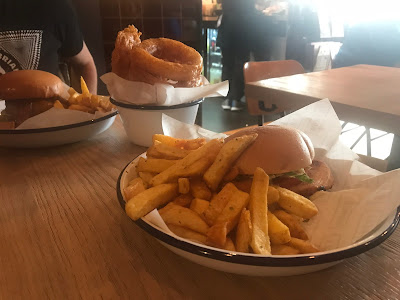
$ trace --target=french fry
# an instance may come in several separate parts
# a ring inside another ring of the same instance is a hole
[[[208,207],[210,203],[209,201],[202,199],[196,198],[192,200],[190,205],[190,209],[194,211],[200,215],[201,216],[202,216],[204,212]]]
[[[224,247],[226,243],[227,233],[227,222],[223,223],[218,223],[212,226],[207,232],[207,237],[206,244],[215,247],[223,248]]]
[[[94,110],[91,106],[91,95],[89,94],[82,94],[80,98],[79,97],[80,101],[78,104],[81,105],[85,106],[92,109],[94,112]]]
[[[235,245],[234,244],[231,238],[229,237],[227,237],[226,240],[225,244],[223,248],[226,250],[231,251],[236,251]]]
[[[268,189],[268,204],[270,205],[279,201],[279,192],[275,187],[270,185]]]
[[[169,168],[155,176],[150,183],[154,186],[170,181],[175,180],[180,177],[184,177],[193,176],[196,172],[206,170],[211,164],[217,155],[223,144],[223,141],[219,139],[215,139],[208,142],[204,145],[198,149],[194,150],[184,158]],[[195,167],[197,168],[190,168]]]
[[[210,200],[212,195],[212,194],[211,190],[207,187],[206,183],[199,178],[192,178],[194,179],[190,179],[190,191],[193,196],[193,197],[202,199],[206,200]]]
[[[94,113],[93,109],[89,107],[83,105],[75,104],[71,104],[68,108],[68,109],[80,111],[90,113]]]
[[[301,252],[297,249],[287,245],[271,245],[271,254],[274,255],[295,255],[300,253]]]
[[[232,165],[244,150],[257,138],[258,134],[255,133],[250,135],[246,135],[235,138],[224,144],[213,163],[203,176],[203,178],[206,183],[211,190],[216,191],[225,174],[227,173]]]
[[[89,100],[90,98],[90,107],[94,108],[92,109],[98,109],[96,108],[100,107],[99,99],[97,95],[95,95],[91,94]]]
[[[245,192],[250,193],[251,186],[252,184],[252,179],[250,178],[232,182],[237,188]],[[279,198],[279,193],[277,189],[273,186],[270,185],[268,188],[268,204],[271,205],[274,203],[278,202]]]
[[[318,210],[314,203],[308,199],[287,189],[281,187],[277,187],[279,194],[279,199],[278,203],[282,208],[291,213],[306,219],[308,219],[314,216],[318,213]]]
[[[187,193],[188,194],[182,194],[175,198],[172,202],[177,205],[179,205],[185,207],[189,207],[192,201],[193,197],[191,194]]]
[[[267,198],[268,194],[269,176],[265,173],[263,169],[257,168],[254,173],[253,182],[251,187],[250,196],[249,208],[251,217],[252,229],[252,234],[251,247],[255,254],[259,254],[270,255],[271,253],[270,241],[268,233],[268,220],[267,216],[268,210],[268,202]]]
[[[107,111],[111,111],[111,110],[116,107],[110,102],[110,97],[108,96],[96,95],[98,99],[100,107]]]
[[[177,160],[158,159],[154,158],[148,158],[146,159],[142,157],[140,157],[138,163],[136,167],[137,172],[145,172],[160,173],[168,168],[177,162]]]
[[[249,253],[249,250],[252,234],[252,228],[250,216],[250,211],[244,208],[241,213],[237,227],[236,232],[236,250],[239,252]]]
[[[175,147],[188,150],[193,150],[197,149],[206,143],[206,141],[204,138],[190,139],[180,139],[160,134],[154,134],[152,140],[153,138],[153,144],[157,141],[163,143],[163,144]]]
[[[70,88],[68,92],[70,93],[70,97],[68,99],[68,103],[71,104],[79,104],[80,100],[80,98],[83,96],[78,93],[72,88]]]
[[[71,86],[68,90],[68,94],[71,96],[78,94],[78,92],[72,87]]]
[[[217,217],[214,224],[221,223],[227,223],[227,233],[229,233],[237,224],[239,220],[240,215],[243,209],[247,206],[249,199],[249,194],[241,191],[240,190],[236,190],[231,197],[221,212]]]
[[[222,180],[222,182],[230,182],[234,180],[239,174],[239,169],[235,166],[233,166],[225,175]]]
[[[131,181],[130,181],[128,186],[124,188],[123,192],[125,201],[127,201],[132,198],[138,194],[142,192],[146,189],[143,181],[139,176]]]
[[[86,96],[90,96],[91,95],[85,81],[81,75],[80,79],[80,83],[82,92],[82,94]]]
[[[56,108],[61,109],[65,109],[64,105],[58,100],[55,100],[54,104],[52,105]]]
[[[206,235],[204,235],[200,233],[194,231],[181,226],[179,226],[172,224],[167,224],[168,228],[175,234],[183,238],[204,244],[205,244],[207,238]]]
[[[150,185],[150,183],[152,179],[155,175],[157,173],[145,172],[139,172],[139,177],[142,178],[142,179],[144,183],[146,188],[148,188]]]
[[[68,90],[69,97],[68,100],[68,105],[80,105],[76,106],[63,107],[68,109],[84,111],[91,113],[94,113],[95,111],[106,112],[111,111],[115,106],[110,102],[110,98],[107,96],[94,95],[90,93],[85,82],[81,76],[81,84],[82,94],[79,94],[74,88],[70,87]],[[82,108],[86,106],[86,109]]]
[[[209,225],[213,225],[218,216],[222,211],[225,207],[231,198],[238,189],[231,183],[227,183],[220,192],[211,199],[210,204],[208,208],[204,213],[204,216],[206,221]]]
[[[132,198],[126,203],[125,208],[126,212],[131,219],[136,220],[144,216],[154,209],[168,202],[177,196],[177,184],[163,184],[158,186],[150,188],[140,193]]]
[[[288,227],[284,224],[273,214],[269,211],[268,212],[268,232],[271,243],[272,244],[285,244],[289,242],[291,238],[290,232]]]
[[[188,178],[179,178],[178,181],[179,193],[182,194],[186,194],[190,192],[190,182]]]
[[[287,245],[299,250],[302,254],[314,253],[319,252],[319,249],[312,245],[309,241],[305,241],[297,238],[292,238],[287,244]]]
[[[175,206],[173,205],[177,205],[173,202],[169,202],[169,203],[160,209],[158,209],[159,214],[162,215],[160,214],[165,213],[173,207]]]
[[[304,240],[308,240],[308,236],[307,234],[301,225],[297,218],[294,217],[290,214],[283,210],[277,210],[272,213],[277,217],[277,218],[289,228],[290,233],[291,237],[299,238],[300,239]]]
[[[188,208],[177,205],[173,203],[169,203],[169,210],[160,210],[159,212],[165,223],[181,226],[187,228],[196,232],[204,234],[208,231],[209,227],[203,219],[195,212]]]
[[[189,154],[191,150],[188,150],[175,147],[160,143],[160,142],[156,141],[147,151],[147,156],[152,158],[171,159],[179,159],[183,158]]]
[[[201,177],[208,168],[212,162],[213,158],[214,160],[213,153],[211,153],[211,154],[202,158],[195,162],[191,165],[186,168],[181,169],[179,174],[180,176],[178,177]]]

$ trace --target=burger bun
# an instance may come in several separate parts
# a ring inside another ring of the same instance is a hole
[[[31,99],[44,99],[56,97],[60,95],[64,85],[60,78],[48,72],[37,70],[19,70],[3,74],[5,75],[0,76],[0,99],[6,100]]]
[[[314,148],[311,141],[307,135],[301,131],[290,127],[275,125],[262,126],[243,129],[228,137],[226,141],[242,135],[257,133],[258,137],[242,154],[238,159],[236,163],[240,173],[249,175],[254,174],[255,169],[258,167],[262,168],[268,174],[280,174],[301,169],[311,165],[315,155]]]

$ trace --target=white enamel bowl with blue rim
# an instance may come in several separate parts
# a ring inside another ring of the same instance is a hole
[[[122,120],[125,131],[130,141],[137,145],[148,147],[152,145],[152,138],[154,134],[163,134],[162,123],[162,114],[165,114],[175,119],[184,123],[193,125],[195,121],[199,106],[204,99],[202,98],[195,101],[169,106],[145,105],[137,105],[129,103],[121,102],[111,98],[110,102],[117,106]]]
[[[349,246],[330,251],[320,252],[313,254],[278,256],[266,256],[227,251],[189,241],[185,241],[177,239],[156,226],[142,219],[132,222],[154,237],[163,245],[175,253],[187,259],[204,266],[221,271],[245,275],[258,276],[288,276],[309,273],[328,268],[346,259],[365,252],[379,245],[389,237],[395,230],[399,223],[400,217],[400,208],[393,212],[388,218],[362,239]],[[117,194],[120,205],[124,210],[125,202],[121,192],[136,175],[135,167],[140,156],[127,165],[120,174],[117,184]]]
[[[34,129],[20,129],[0,130],[0,147],[19,148],[37,148],[55,146],[73,143],[88,139],[108,129],[113,123],[118,112],[116,111],[102,117],[95,119],[77,123],[60,126]]]

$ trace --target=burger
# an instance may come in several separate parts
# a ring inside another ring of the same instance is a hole
[[[236,137],[254,133],[258,134],[256,139],[241,155],[236,162],[236,166],[242,175],[252,175],[257,167],[262,168],[270,177],[271,183],[291,190],[306,197],[310,196],[319,190],[326,190],[331,188],[333,184],[333,177],[330,169],[323,161],[314,160],[315,153],[313,145],[309,137],[301,131],[290,127],[275,125],[269,125],[244,129],[228,137],[227,141]]]
[[[0,75],[0,100],[5,100],[5,109],[1,111],[0,122],[0,128],[14,128],[18,126],[27,119],[46,111],[53,107],[55,100],[64,100],[60,96],[63,90],[64,84],[59,77],[47,72],[38,70],[19,70]]]

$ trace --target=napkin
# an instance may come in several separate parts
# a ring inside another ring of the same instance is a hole
[[[183,88],[175,88],[171,85],[165,84],[158,84],[152,85],[145,83],[126,80],[120,77],[114,73],[110,72],[101,76],[101,80],[106,84],[109,93],[112,98],[121,102],[130,103],[138,105],[149,105],[168,106],[195,101],[204,97],[213,97],[226,96],[229,90],[229,85],[228,81],[215,84],[208,84],[207,80],[203,77],[203,81],[204,85],[199,87]]]
[[[348,246],[360,240],[395,212],[400,203],[400,169],[385,173],[379,172],[360,162],[357,154],[340,142],[339,137],[341,130],[340,122],[329,100],[324,99],[307,106],[271,123],[298,128],[307,134],[312,141],[315,148],[316,159],[326,162],[332,170],[335,180],[332,190],[327,192],[319,191],[311,197],[320,212],[303,225],[310,238],[310,241],[322,251],[327,251]],[[197,126],[190,126],[165,115],[163,115],[163,130],[168,135],[185,138],[205,137],[210,138],[222,136]],[[165,226],[160,218],[156,218],[153,214],[158,214],[155,209],[149,222],[161,228],[165,231],[175,236]]]

